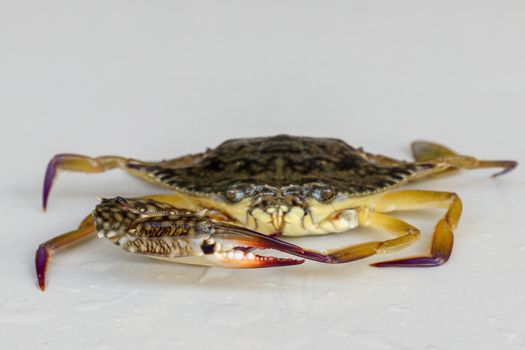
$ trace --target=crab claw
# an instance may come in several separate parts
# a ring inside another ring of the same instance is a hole
[[[213,265],[232,268],[255,268],[285,266],[301,264],[305,261],[301,259],[285,258],[281,258],[270,256],[261,256],[251,252],[252,248],[265,249],[272,249],[295,255],[300,256],[304,253],[304,249],[296,245],[260,233],[249,229],[221,222],[215,223],[213,237],[220,247],[213,255],[208,255],[207,258]]]
[[[304,260],[288,258],[279,258],[271,256],[261,256],[253,253],[253,249],[274,249],[296,256],[303,257],[304,251],[301,247],[234,225],[223,223],[214,223],[208,235],[199,230],[206,229],[207,225],[195,224],[196,234],[186,234],[175,236],[165,235],[144,237],[144,227],[137,226],[127,232],[135,236],[126,235],[114,241],[124,250],[128,252],[176,262],[212,266],[232,268],[257,268],[293,265],[302,264]],[[156,221],[156,227],[170,228],[177,223],[167,221]]]

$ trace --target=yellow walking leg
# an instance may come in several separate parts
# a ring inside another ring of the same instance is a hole
[[[373,266],[381,267],[398,266],[435,266],[443,264],[449,260],[452,251],[453,243],[453,230],[456,228],[461,215],[462,205],[460,198],[454,193],[416,190],[403,191],[387,193],[369,204],[370,209],[379,212],[386,212],[406,210],[417,210],[431,208],[446,208],[447,210],[444,216],[439,220],[434,229],[430,253],[426,255],[388,261],[373,264]]]
[[[362,259],[376,254],[385,253],[404,247],[414,242],[419,238],[420,232],[417,228],[397,218],[371,211],[365,208],[359,211],[359,224],[363,226],[384,230],[394,234],[398,237],[383,241],[373,241],[360,244],[356,244],[341,248],[328,250],[323,252],[305,249],[305,252],[300,256],[321,262],[339,264]]]

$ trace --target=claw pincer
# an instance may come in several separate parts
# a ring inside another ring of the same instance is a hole
[[[304,250],[297,246],[233,224],[213,221],[207,217],[205,212],[198,213],[177,209],[167,204],[151,200],[137,199],[126,199],[118,197],[114,199],[104,199],[96,208],[93,214],[96,229],[100,237],[107,238],[127,252],[149,256],[155,258],[184,262],[181,258],[190,258],[191,263],[198,263],[206,265],[216,265],[236,268],[282,266],[302,263],[302,260],[267,257],[259,256],[245,251],[251,248],[270,249],[301,254]]]

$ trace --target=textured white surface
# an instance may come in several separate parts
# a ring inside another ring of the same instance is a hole
[[[48,213],[40,211],[42,177],[48,160],[56,153],[119,154],[145,159],[165,158],[205,149],[228,138],[281,133],[339,137],[373,152],[408,158],[408,142],[419,138],[439,141],[465,153],[490,159],[507,158],[525,162],[523,141],[525,110],[525,2],[519,1],[48,1],[0,0],[0,144],[2,159],[0,210],[2,214],[0,280],[0,335],[2,349],[224,348],[273,349],[284,346],[289,349],[525,349],[525,235],[523,227],[524,180],[522,167],[502,178],[490,179],[488,171],[472,171],[411,186],[458,192],[465,203],[451,262],[436,269],[375,269],[367,265],[392,256],[383,256],[337,267],[312,263],[290,268],[233,271],[158,262],[124,254],[109,243],[98,239],[56,256],[50,265],[48,290],[42,294],[35,285],[33,253],[40,242],[72,228],[96,203],[95,196],[140,195],[160,191],[116,171],[98,175],[62,174],[51,195]],[[349,234],[293,240],[310,247],[334,247],[348,242],[385,237],[384,233],[361,230]],[[426,251],[431,230],[441,211],[401,214],[425,232],[420,243],[396,256]]]

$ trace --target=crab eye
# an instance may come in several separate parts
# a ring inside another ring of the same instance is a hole
[[[242,200],[244,196],[244,192],[238,189],[228,189],[225,194],[227,199],[231,202],[235,203],[240,201]]]
[[[335,191],[331,188],[325,188],[321,189],[321,196],[325,201],[330,200],[335,196]]]
[[[327,202],[331,200],[335,197],[335,190],[330,187],[320,187],[322,188],[314,189],[313,194],[314,198],[321,202]]]
[[[114,201],[120,204],[127,204],[127,202],[123,197],[119,196],[118,196],[114,198]]]

